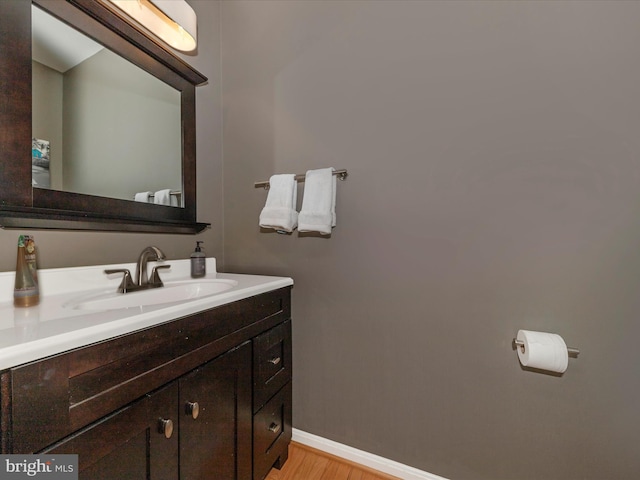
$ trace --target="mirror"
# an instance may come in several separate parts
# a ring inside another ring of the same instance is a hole
[[[185,233],[196,233],[209,226],[196,220],[195,163],[195,87],[207,79],[112,8],[97,0],[33,0],[34,14],[30,3],[23,0],[3,0],[0,4],[0,174],[0,226],[7,228],[40,228]],[[45,60],[38,44],[40,16],[50,17],[44,29],[54,31],[51,21],[81,34],[90,45],[89,51],[66,67]],[[134,201],[135,193],[159,190],[181,193],[171,204],[159,205]],[[34,20],[34,42],[32,59],[32,15]],[[116,112],[114,117],[107,117],[109,110]]]
[[[181,158],[181,128],[180,92],[33,5],[32,10],[32,185],[37,188],[46,188],[133,201],[139,192],[170,190],[170,205],[179,206],[182,177]],[[138,195],[139,200],[146,199],[146,195]]]

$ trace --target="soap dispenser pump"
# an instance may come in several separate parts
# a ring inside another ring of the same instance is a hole
[[[191,278],[197,278],[204,277],[206,274],[206,258],[205,254],[202,250],[200,245],[204,241],[196,241],[196,246],[195,251],[191,254],[190,258],[191,266]]]

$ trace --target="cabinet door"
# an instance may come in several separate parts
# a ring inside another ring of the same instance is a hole
[[[211,361],[180,379],[180,478],[184,480],[249,480],[251,476],[252,451],[251,442],[251,344],[247,342],[239,347]]]
[[[136,480],[175,480],[178,476],[178,435],[177,431],[178,409],[176,401],[178,397],[178,386],[175,382],[160,390],[155,392],[67,439],[42,453],[78,453],[80,480],[113,480],[117,479]]]

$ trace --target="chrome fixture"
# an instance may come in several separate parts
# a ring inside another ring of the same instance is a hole
[[[197,43],[197,17],[195,12],[185,0],[107,0],[154,35],[176,50],[187,52],[195,50]]]
[[[158,272],[161,269],[168,269],[171,265],[158,265],[153,268],[150,279],[147,273],[147,266],[149,261],[162,261],[166,259],[164,253],[158,248],[154,246],[149,246],[144,249],[139,256],[136,266],[135,279],[132,279],[129,269],[109,269],[105,270],[106,274],[124,273],[123,279],[118,289],[118,293],[124,293],[147,289],[163,287],[163,283]]]

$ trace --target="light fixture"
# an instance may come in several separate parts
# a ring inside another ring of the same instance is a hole
[[[195,12],[185,0],[108,0],[146,29],[176,50],[187,52],[195,50],[197,34],[197,18]]]

